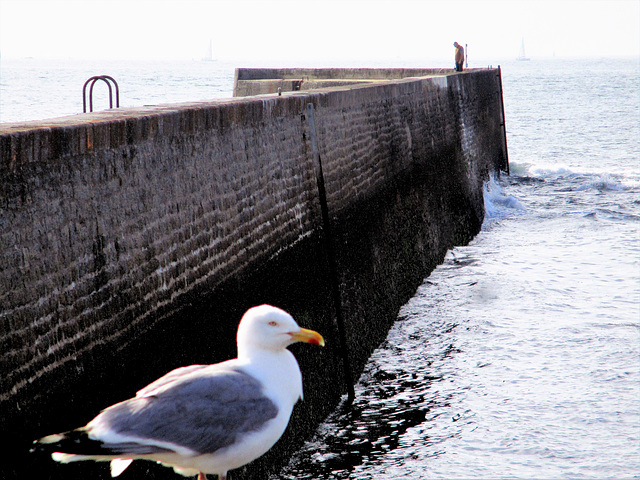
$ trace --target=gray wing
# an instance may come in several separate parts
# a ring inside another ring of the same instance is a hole
[[[227,370],[204,374],[202,369],[193,373],[185,376],[170,387],[154,395],[137,397],[112,406],[100,414],[100,420],[117,433],[134,436],[141,439],[150,439],[177,444],[201,453],[211,453],[234,443],[241,434],[259,430],[279,412],[276,405],[263,394],[262,383],[241,370]],[[128,447],[123,443],[121,453],[127,453]]]
[[[211,368],[211,365],[192,365],[190,366],[176,368],[148,385],[137,392],[136,396],[146,395],[159,388],[189,374],[209,368]]]

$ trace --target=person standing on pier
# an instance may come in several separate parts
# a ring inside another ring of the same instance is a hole
[[[456,42],[453,44],[456,49],[455,56],[455,65],[456,71],[460,72],[463,71],[464,57],[464,48]]]

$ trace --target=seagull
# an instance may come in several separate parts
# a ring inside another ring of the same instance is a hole
[[[55,461],[66,463],[85,460],[111,461],[111,476],[118,476],[136,459],[151,460],[172,468],[179,474],[186,476],[197,475],[197,480],[206,480],[206,474],[216,474],[219,480],[226,480],[227,472],[245,465],[267,452],[281,436],[287,427],[293,407],[303,397],[301,373],[297,361],[287,347],[297,341],[323,346],[324,338],[315,331],[300,328],[291,315],[277,307],[262,305],[249,309],[241,319],[237,333],[238,358],[211,365],[193,365],[175,369],[137,392],[135,397],[105,409],[85,426],[69,432],[51,435],[35,441],[34,450],[49,452]]]

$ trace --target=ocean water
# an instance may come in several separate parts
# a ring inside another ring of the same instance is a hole
[[[0,122],[14,122],[52,118],[83,113],[83,85],[90,77],[98,75],[109,75],[115,79],[119,88],[120,107],[130,107],[207,100],[232,96],[235,65],[219,62],[186,61],[182,62],[139,61],[98,61],[29,59],[0,59]],[[93,88],[93,106],[95,112],[109,108],[109,94],[107,84],[98,80]],[[87,109],[89,109],[89,87],[87,87]],[[112,99],[115,107],[115,90]]]
[[[373,354],[357,386],[353,405],[342,404],[276,479],[499,478],[640,478],[640,70],[638,60],[601,59],[585,61],[557,61],[505,62],[502,69],[511,175],[491,180],[485,187],[486,218],[481,233],[467,246],[454,248],[403,308],[386,341]],[[214,62],[90,64],[72,61],[55,62],[28,60],[0,61],[0,122],[18,121],[81,113],[83,82],[92,75],[110,74],[120,83],[121,107],[231,97],[234,66]],[[94,91],[96,110],[106,107],[106,86]]]

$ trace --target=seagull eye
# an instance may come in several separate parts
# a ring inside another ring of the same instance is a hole
[[[267,324],[270,326],[274,327],[278,325],[279,324],[275,321],[271,321]]]

